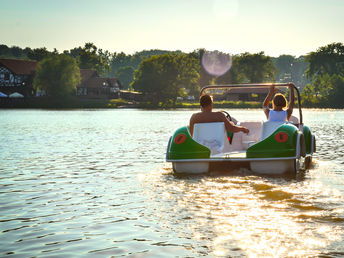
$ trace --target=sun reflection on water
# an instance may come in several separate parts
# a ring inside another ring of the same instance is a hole
[[[311,171],[305,181],[289,180],[281,178],[267,178],[250,175],[224,176],[186,177],[177,178],[172,175],[167,166],[162,174],[159,170],[144,179],[155,181],[154,185],[160,190],[155,189],[156,199],[163,199],[158,205],[166,208],[163,213],[156,214],[166,227],[174,227],[176,232],[181,235],[189,234],[196,248],[207,248],[206,253],[215,256],[279,257],[290,256],[316,256],[320,254],[322,249],[333,243],[342,241],[343,233],[343,207],[333,209],[330,203],[343,203],[343,195],[339,190],[329,188],[320,181],[315,179]],[[321,173],[322,166],[316,170]]]

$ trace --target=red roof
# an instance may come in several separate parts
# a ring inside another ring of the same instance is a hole
[[[103,78],[98,75],[97,71],[90,69],[80,69],[81,80],[81,84],[77,87],[96,88],[103,87],[105,82],[109,87],[114,87],[116,82],[118,83],[118,87],[121,88],[122,88],[122,86],[118,80],[117,78]]]
[[[115,78],[105,78],[97,77],[93,77],[89,79],[84,85],[85,86],[88,88],[98,88],[106,85],[103,84],[105,83],[110,87],[115,87],[115,82],[119,81]],[[120,85],[117,86],[120,87]]]
[[[82,84],[89,80],[90,78],[95,77],[99,77],[97,71],[90,69],[80,69],[81,80],[81,84]]]
[[[86,82],[88,88],[98,88],[104,85],[102,84],[107,81],[105,80],[107,79],[98,77],[94,77],[90,79]]]
[[[36,61],[21,60],[15,59],[0,59],[0,64],[1,64],[6,67],[11,71],[16,74],[21,75],[29,75],[34,73],[38,62]]]

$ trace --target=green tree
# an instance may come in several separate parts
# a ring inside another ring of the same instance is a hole
[[[23,54],[23,51],[20,47],[14,46],[12,48],[11,46],[11,51],[12,55],[16,58],[21,58]]]
[[[61,97],[70,95],[75,92],[76,86],[80,84],[81,80],[79,68],[74,58],[63,54],[59,55],[54,55],[46,58],[39,62],[37,67],[36,74],[34,81],[34,88],[37,90],[44,90],[48,96]]]
[[[244,75],[239,71],[239,67],[238,63],[239,59],[237,57],[233,57],[232,62],[232,67],[223,75],[216,78],[216,84],[233,84],[240,83],[244,82]]]
[[[110,61],[110,66],[111,72],[109,73],[113,76],[117,75],[118,70],[122,67],[126,67],[131,66],[135,69],[136,67],[131,65],[131,56],[129,55],[127,55],[123,52],[119,52],[121,53],[113,53],[113,54]]]
[[[291,76],[292,78],[292,68],[294,64],[295,60],[295,57],[290,55],[281,55],[277,58],[274,58],[272,59],[277,70],[278,71],[277,76],[277,81],[283,82],[287,82],[292,81]]]
[[[344,101],[343,103],[344,95],[344,77],[343,75],[339,75],[335,74],[331,76],[330,81],[330,85],[331,91],[330,89],[328,98],[329,102],[327,103],[331,103],[331,107],[338,108],[344,108]]]
[[[27,53],[28,58],[33,60],[40,61],[47,57],[48,57],[53,54],[44,47],[41,48],[32,49]]]
[[[332,89],[329,86],[330,75],[326,74],[324,75],[315,77],[311,84],[307,84],[305,88],[302,93],[302,95],[305,99],[305,101],[308,100],[314,105],[322,106],[328,102],[329,91]]]
[[[199,60],[199,78],[198,83],[200,87],[203,87],[211,84],[212,82],[216,77],[208,73],[205,69],[202,64],[203,55],[205,54],[206,50],[202,48],[202,49],[195,50],[195,51],[191,53],[191,55]]]
[[[77,58],[79,66],[82,69],[92,69],[96,70],[100,75],[104,74],[109,70],[109,66],[106,58],[103,54],[102,50],[98,50],[98,48],[92,43],[86,43],[84,47],[79,50],[79,54]]]
[[[116,76],[119,69],[123,67],[128,67],[126,66],[133,67],[135,71],[136,70],[141,62],[146,59],[150,58],[155,55],[172,54],[182,54],[182,52],[180,51],[175,51],[155,50],[146,50],[138,52],[137,52],[132,55],[128,55],[123,52],[118,53],[114,53],[110,56],[109,60],[110,70],[108,74],[110,76]]]
[[[134,69],[132,67],[128,66],[119,68],[116,74],[117,77],[120,81],[124,88],[125,89],[129,89],[129,86],[130,84],[133,80]]]
[[[303,89],[301,93],[301,97],[302,105],[306,106],[307,107],[312,107],[319,103],[319,101],[315,95],[313,94],[314,90],[314,86],[312,84],[308,83]]]
[[[0,57],[5,57],[3,58],[11,57],[12,53],[11,55],[11,51],[10,49],[7,45],[1,44],[0,47]]]
[[[344,76],[335,74],[332,75],[326,74],[322,75],[319,75],[314,78],[311,84],[307,84],[303,90],[301,94],[303,103],[307,106],[317,107],[321,107],[344,108],[343,98],[344,100]]]
[[[67,55],[69,55],[75,58],[76,59],[77,59],[79,55],[82,50],[82,48],[80,47],[76,47],[78,48],[74,48],[70,50],[64,50],[63,53]]]
[[[176,80],[178,74],[177,65],[172,55],[165,54],[167,55],[155,56],[145,60],[139,65],[139,69],[135,72],[134,77],[134,81],[131,86],[136,90],[145,93],[152,103],[153,105],[157,106],[160,101],[166,102],[173,96],[178,96],[179,92],[179,88],[177,87]]]
[[[318,48],[317,51],[309,53],[306,57],[306,61],[309,61],[309,66],[305,74],[310,78],[314,76],[328,74],[332,75],[337,74],[344,75],[344,45],[341,43],[334,43]]]
[[[308,68],[308,64],[305,60],[305,57],[303,56],[299,56],[301,57],[295,58],[291,70],[291,81],[296,85],[303,89],[306,84],[311,82],[310,81],[305,74],[305,72]]]
[[[344,85],[343,81],[344,75],[344,45],[341,43],[334,43],[318,48],[317,51],[309,53],[306,57],[306,59],[309,63],[306,73],[307,77],[312,80],[311,83],[306,85],[302,92],[305,104],[310,106],[325,107],[343,107],[342,100],[344,96]]]
[[[243,74],[244,77],[247,82],[254,83],[266,82],[275,81],[276,72],[277,72],[275,67],[270,57],[264,55],[264,52],[260,52],[255,54],[251,54],[246,52],[237,57],[238,59],[238,71]]]
[[[177,64],[178,70],[178,75],[176,79],[179,88],[184,91],[185,90],[180,96],[185,96],[186,94],[194,96],[199,96],[200,87],[199,86],[199,73],[200,67],[199,60],[196,58],[191,54],[175,54],[174,56]]]
[[[196,84],[199,76],[197,70],[198,60],[186,55],[179,55],[163,54],[165,55],[154,56],[141,62],[138,69],[134,74],[134,80],[131,86],[136,90],[145,93],[152,103],[154,105],[158,105],[159,102],[167,103],[170,102],[175,103],[177,97],[185,95],[185,89],[192,91]]]

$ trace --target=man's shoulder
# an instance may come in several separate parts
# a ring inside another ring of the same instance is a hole
[[[193,113],[191,117],[197,117],[201,115],[203,113],[199,112],[196,112],[198,113]]]
[[[221,118],[225,117],[224,113],[220,112],[222,111],[216,111],[218,112],[213,112],[215,116],[219,117],[217,118]]]
[[[201,113],[202,112],[200,112],[192,114],[190,120],[196,120],[200,117]]]

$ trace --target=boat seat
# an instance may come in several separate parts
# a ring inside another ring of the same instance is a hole
[[[285,123],[285,121],[264,121],[262,127],[261,140],[263,140],[270,136],[278,127]]]
[[[211,152],[211,155],[214,155],[223,152],[224,146],[225,145],[226,133],[224,122],[216,122],[214,123],[200,123],[194,124],[193,137],[194,140],[199,143],[209,148]]]
[[[289,119],[289,123],[290,122],[294,124],[298,124],[299,123],[299,119],[296,117],[292,115]]]
[[[249,133],[247,134],[242,134],[242,145],[245,150],[249,147],[260,141],[261,134],[262,130],[262,121],[247,121],[245,122],[241,122],[240,125],[248,128],[249,129]]]

